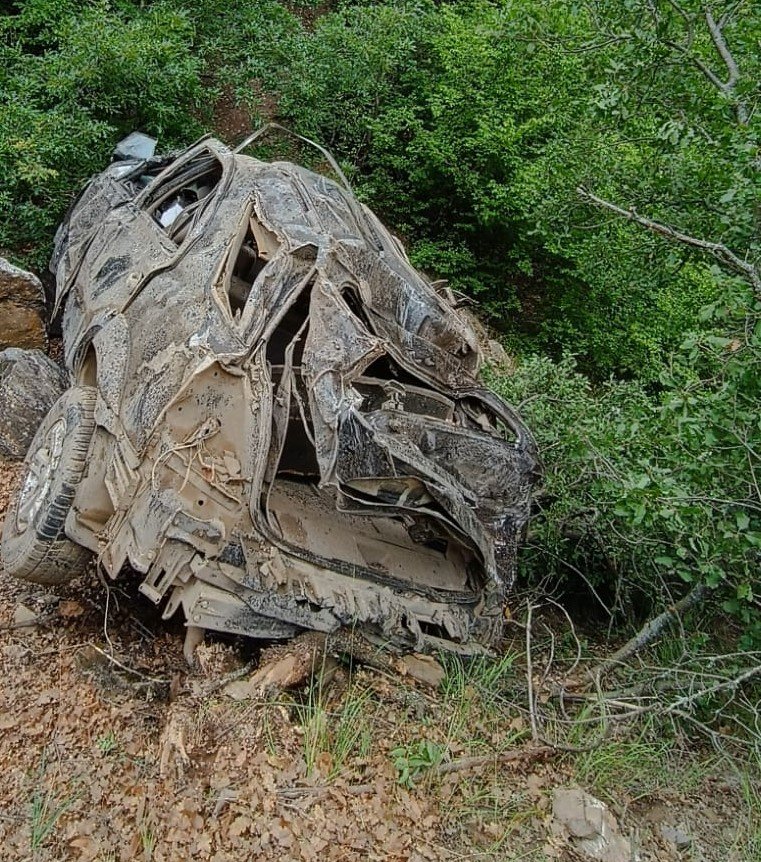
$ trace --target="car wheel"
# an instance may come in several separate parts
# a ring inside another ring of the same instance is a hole
[[[65,522],[77,489],[86,469],[88,451],[94,430],[94,412],[97,390],[92,387],[75,387],[68,390],[55,402],[34,436],[25,459],[22,483],[5,516],[0,557],[5,571],[12,576],[38,584],[55,585],[65,583],[82,570],[90,555],[89,551],[69,539],[64,532]]]

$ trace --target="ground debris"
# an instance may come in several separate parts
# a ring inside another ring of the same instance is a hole
[[[570,761],[527,741],[525,713],[501,714],[494,728],[486,727],[478,692],[468,683],[454,699],[451,667],[438,691],[401,676],[395,662],[376,647],[349,637],[302,639],[266,649],[255,658],[237,642],[208,640],[198,648],[196,668],[189,672],[182,653],[183,629],[143,616],[138,637],[134,626],[146,601],[137,593],[113,592],[107,619],[102,584],[85,574],[54,593],[0,576],[0,766],[0,840],[4,862],[122,862],[188,859],[209,862],[255,859],[264,862],[358,862],[369,859],[403,862],[555,858],[567,862],[583,859],[579,838],[555,824],[550,812],[553,787],[569,785]],[[749,857],[733,850],[741,805],[739,784],[722,773],[688,793],[659,794],[627,807],[619,831],[639,830],[639,862],[675,862],[686,856],[705,862],[744,862]],[[259,680],[258,694],[235,701],[223,689],[241,669],[243,683]],[[53,613],[50,624],[13,629],[13,617],[20,604],[43,619]],[[659,827],[674,823],[692,840],[683,852]],[[423,764],[409,787],[400,783],[400,757],[412,772],[417,758]],[[0,465],[0,490],[12,483],[14,465]]]
[[[554,788],[552,808],[554,835],[566,838],[574,848],[586,858],[600,862],[631,862],[631,846],[629,840],[621,834],[616,819],[604,803],[577,787],[561,787]]]
[[[235,700],[243,700],[260,697],[270,692],[292,688],[303,683],[319,669],[325,657],[327,637],[318,633],[309,632],[296,638],[286,645],[275,647],[265,652],[259,666],[248,679],[233,680],[223,688],[225,694]]]

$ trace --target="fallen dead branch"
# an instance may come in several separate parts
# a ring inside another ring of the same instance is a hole
[[[343,785],[336,784],[332,785],[324,785],[312,786],[279,788],[277,791],[278,796],[289,798],[298,798],[304,796],[321,796],[330,793],[344,794],[352,796],[364,795],[375,792],[377,788],[376,785],[371,784],[353,785]]]
[[[656,617],[645,624],[640,631],[612,655],[599,664],[589,672],[594,679],[599,679],[607,672],[616,667],[621,665],[659,638],[662,634],[686,612],[698,604],[703,599],[707,592],[707,588],[703,584],[698,584],[681,599]]]
[[[517,749],[500,754],[465,757],[452,761],[440,764],[435,767],[435,772],[440,775],[493,765],[499,765],[511,762],[522,761],[530,762],[560,753],[562,749],[553,745],[543,745],[529,748]]]
[[[151,677],[134,668],[128,666],[121,662],[112,655],[108,653],[93,643],[88,643],[87,646],[104,657],[112,664],[128,674],[136,676],[148,683],[168,686],[171,683],[169,679]]]
[[[532,647],[531,643],[532,633],[532,618],[534,606],[529,603],[525,631],[526,667],[528,706],[531,727],[532,739],[536,742],[539,736],[538,729],[538,723],[536,713],[536,703],[534,695]]]

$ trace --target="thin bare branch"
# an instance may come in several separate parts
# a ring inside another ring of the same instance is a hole
[[[734,87],[739,77],[739,70],[736,62],[728,47],[721,28],[721,24],[714,19],[711,9],[707,5],[704,12],[707,25],[713,42],[716,48],[727,68],[729,77],[723,86],[730,91]]]
[[[727,69],[728,77],[725,82],[720,82],[718,86],[726,96],[730,98],[734,104],[737,120],[742,125],[748,125],[748,114],[747,109],[743,102],[735,97],[735,87],[740,75],[738,65],[727,44],[722,28],[725,18],[716,21],[709,6],[706,6],[704,12],[707,26],[713,42]]]
[[[449,762],[440,764],[435,770],[438,774],[446,774],[476,768],[480,769],[493,764],[503,764],[509,762],[541,759],[558,753],[561,749],[551,745],[543,745],[530,748],[525,748],[509,751],[502,754],[497,754],[482,756],[465,757]]]
[[[669,4],[682,18],[687,29],[687,44],[683,48],[687,50],[691,49],[694,39],[694,24],[692,16],[688,14],[676,0],[668,0]]]
[[[113,655],[108,653],[93,643],[89,643],[88,647],[92,649],[101,655],[109,662],[128,674],[136,676],[152,684],[168,685],[171,680],[153,677],[145,674],[135,668],[130,667],[116,659]]]
[[[575,657],[571,666],[566,672],[567,677],[572,675],[581,662],[582,650],[581,643],[577,635],[573,621],[567,610],[559,603],[549,597],[545,597],[545,600],[563,613],[569,625],[569,627],[575,646]]]
[[[742,685],[742,684],[755,677],[761,675],[761,664],[756,664],[731,679],[726,680],[684,696],[664,708],[663,713],[674,712],[692,704],[697,700],[724,691],[736,692]]]
[[[592,193],[580,185],[576,190],[582,200],[603,208],[639,225],[652,232],[684,245],[707,252],[712,255],[724,265],[746,278],[756,292],[761,298],[761,271],[749,261],[743,259],[723,244],[704,240],[691,236],[659,222],[654,221],[639,214],[634,207],[625,209]]]

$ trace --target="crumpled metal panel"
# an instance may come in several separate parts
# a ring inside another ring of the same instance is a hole
[[[539,468],[533,438],[513,410],[477,382],[481,356],[474,328],[409,263],[401,247],[369,210],[337,183],[292,164],[260,162],[207,138],[176,158],[117,163],[92,182],[59,232],[54,260],[67,359],[73,378],[99,387],[99,449],[113,452],[110,470],[92,465],[67,526],[73,538],[99,548],[114,577],[125,558],[146,574],[145,591],[155,602],[174,590],[169,609],[181,606],[207,622],[225,614],[219,590],[227,590],[235,622],[213,626],[239,631],[267,617],[262,633],[363,623],[400,646],[493,639],[503,602],[515,576],[517,540],[529,516],[531,490]],[[105,484],[113,511],[87,512],[99,483]],[[237,546],[234,563],[214,563]],[[328,511],[336,513],[333,533],[324,528]],[[128,483],[113,468],[129,464]],[[208,600],[216,611],[201,614],[201,603]],[[205,579],[213,593],[190,585]]]

